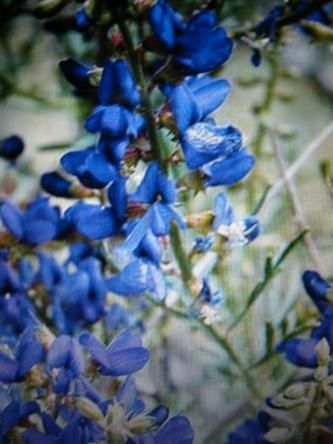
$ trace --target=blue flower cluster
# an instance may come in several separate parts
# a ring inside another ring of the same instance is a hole
[[[82,149],[72,150],[62,155],[58,169],[43,174],[40,180],[42,190],[52,196],[73,199],[65,211],[53,205],[52,199],[39,194],[31,202],[18,205],[7,199],[1,200],[0,265],[0,334],[6,346],[0,352],[1,411],[0,443],[19,436],[26,444],[120,442],[143,444],[192,444],[194,436],[190,422],[182,414],[171,417],[165,405],[148,411],[138,395],[132,374],[142,369],[150,358],[141,338],[127,327],[142,327],[139,314],[135,317],[128,307],[152,308],[143,296],[148,293],[158,305],[163,304],[169,291],[169,282],[184,274],[179,263],[170,258],[174,256],[180,261],[181,254],[170,254],[170,243],[177,250],[173,237],[187,228],[197,228],[181,210],[179,175],[195,175],[200,191],[219,186],[227,187],[238,183],[249,174],[255,163],[254,157],[244,145],[240,131],[232,126],[219,126],[210,115],[224,103],[231,89],[229,81],[213,77],[210,73],[229,60],[234,43],[218,22],[217,15],[206,8],[186,20],[174,11],[167,0],[159,0],[147,7],[145,35],[138,49],[130,39],[131,30],[117,5],[109,7],[109,13],[123,35],[123,44],[98,67],[69,58],[60,62],[60,69],[79,97],[94,100],[94,108],[85,120],[84,127],[94,141]],[[205,229],[207,236],[197,240],[192,253],[184,251],[185,259],[194,268],[197,256],[208,253],[219,254],[222,244],[225,249],[246,245],[259,235],[259,222],[253,215],[239,221],[236,217],[224,190],[219,193]],[[218,318],[216,310],[222,299],[221,293],[212,290],[207,275],[186,277],[191,299],[185,304],[189,314],[202,318],[209,324]],[[0,156],[12,162],[21,154],[24,144],[16,135],[0,142]],[[75,16],[75,28],[84,32],[94,26],[95,20],[85,4]],[[177,142],[178,161],[160,147],[165,144],[166,131],[171,129],[172,143]],[[90,332],[99,331],[99,338]]]
[[[305,429],[308,436],[309,442],[316,442],[318,436],[332,436],[332,426],[330,414],[330,410],[332,391],[332,323],[333,303],[330,297],[332,286],[315,271],[308,270],[303,273],[302,279],[305,290],[318,309],[320,314],[319,324],[310,330],[310,337],[302,338],[297,337],[288,339],[278,344],[276,350],[284,354],[287,360],[296,366],[302,368],[313,369],[313,374],[294,382],[275,397],[268,397],[264,407],[255,420],[247,420],[233,431],[229,436],[228,444],[241,444],[249,442],[256,444],[263,444],[271,442],[284,442],[291,439],[291,442],[303,442]],[[323,427],[323,435],[318,432],[317,427]],[[311,413],[312,422],[309,428],[308,419]]]
[[[41,324],[36,323],[23,331],[15,347],[0,352],[0,382],[5,385],[1,385],[1,411],[0,442],[5,443],[20,437],[23,442],[28,444],[49,443],[67,444],[71,443],[112,442],[144,443],[148,442],[168,444],[171,435],[175,443],[191,443],[193,439],[193,432],[189,422],[184,416],[178,415],[168,419],[169,412],[167,407],[160,405],[152,410],[147,410],[144,403],[138,396],[133,374],[142,368],[149,360],[149,351],[142,346],[140,337],[128,330],[123,331],[106,347],[90,333],[82,333],[78,338],[66,335],[55,337],[49,329]],[[99,392],[103,388],[94,386],[92,382],[92,375],[103,375],[109,378],[125,377],[111,398],[106,399]],[[22,388],[22,393],[28,390],[36,400],[25,402],[15,390],[15,384]],[[41,398],[46,402],[40,403]]]

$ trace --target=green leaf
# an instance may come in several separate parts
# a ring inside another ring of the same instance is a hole
[[[277,257],[274,261],[269,257],[266,258],[264,270],[264,276],[255,286],[251,292],[248,298],[244,309],[236,318],[229,328],[229,332],[235,328],[239,323],[246,315],[259,296],[261,294],[268,284],[279,271],[280,266],[282,263],[297,245],[301,241],[308,230],[304,230],[288,243],[288,244]]]

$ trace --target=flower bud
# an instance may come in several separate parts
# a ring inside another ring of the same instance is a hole
[[[83,416],[92,420],[96,421],[100,423],[102,422],[104,418],[103,414],[98,406],[92,401],[88,398],[81,396],[76,398],[75,399],[75,404],[78,409]]]
[[[301,383],[295,383],[297,384],[293,384],[286,389],[284,393],[287,398],[292,399],[297,399],[301,397],[305,394],[306,387]]]
[[[330,347],[326,338],[322,338],[315,348],[318,360],[319,366],[327,366],[329,362],[330,358]]]

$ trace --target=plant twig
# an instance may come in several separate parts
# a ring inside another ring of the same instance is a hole
[[[333,122],[332,122],[324,128],[310,143],[300,156],[290,167],[285,170],[285,176],[277,181],[271,188],[266,198],[266,202],[268,202],[280,192],[286,184],[285,178],[288,180],[290,180],[299,173],[299,172],[312,155],[317,151],[322,148],[324,144],[330,140],[333,142]]]
[[[298,195],[295,185],[291,179],[286,175],[286,171],[285,164],[281,150],[279,146],[276,134],[270,131],[270,135],[274,152],[277,162],[280,173],[284,180],[286,185],[286,189],[289,196],[293,214],[294,216],[295,222],[299,230],[303,230],[307,228],[307,226],[303,210]],[[325,274],[324,267],[320,259],[319,253],[313,238],[309,230],[303,237],[303,242],[314,265],[319,272]]]

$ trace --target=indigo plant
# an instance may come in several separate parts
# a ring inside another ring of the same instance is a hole
[[[332,438],[332,287],[312,233],[305,220],[293,180],[294,168],[286,169],[281,150],[294,135],[273,122],[270,113],[279,99],[287,104],[290,97],[279,90],[280,82],[295,81],[294,71],[282,60],[291,35],[326,50],[333,40],[331,2],[314,0],[277,2],[264,8],[260,3],[218,1],[120,0],[37,0],[17,2],[5,1],[1,41],[6,53],[0,65],[1,97],[5,101],[20,97],[46,110],[62,110],[76,119],[80,127],[74,140],[39,147],[35,163],[46,153],[62,151],[55,164],[36,175],[27,158],[31,143],[18,125],[0,139],[0,160],[4,174],[0,191],[0,443],[74,443],[181,444],[204,443],[328,443]],[[54,61],[54,79],[45,78],[45,83],[56,83],[62,96],[54,98],[25,83],[17,73],[25,70],[35,53],[33,41],[22,44],[14,31],[18,21],[25,20],[38,37],[51,39],[60,60]],[[273,289],[275,299],[280,297],[276,283],[299,268],[310,268],[300,256],[301,243],[314,270],[303,272],[303,286],[318,310],[285,298],[273,313],[253,314],[255,307]],[[262,97],[250,111],[254,130],[250,139],[234,120],[228,104],[233,95],[259,85]],[[197,409],[202,389],[226,386],[236,387],[217,408]],[[197,357],[191,364],[202,372],[198,393],[190,387],[182,362],[183,347],[191,341]],[[269,219],[262,214],[284,186],[288,195]],[[286,214],[288,233],[274,242],[274,221]],[[240,49],[243,55],[241,63],[250,78],[233,76],[232,65]],[[239,409],[227,417],[219,411],[239,400]],[[323,175],[329,196],[332,186],[328,163]],[[274,183],[269,159],[279,171],[281,178]],[[250,346],[247,335],[253,326],[256,330]],[[295,221],[295,230],[287,207],[288,198]],[[24,190],[24,181],[33,182],[32,190]],[[323,136],[332,137],[331,125]],[[180,349],[170,347],[173,340]],[[214,417],[216,426],[207,423]]]

